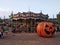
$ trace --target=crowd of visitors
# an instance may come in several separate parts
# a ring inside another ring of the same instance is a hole
[[[12,26],[12,31],[13,33],[18,32],[22,32],[24,30],[26,32],[31,32],[31,28],[30,27],[26,28],[28,27],[21,25],[16,25]],[[10,26],[6,23],[2,23],[4,24],[0,24],[0,38],[3,38],[4,34],[7,35],[8,35],[9,27],[7,26]],[[59,26],[56,26],[56,30],[55,28],[56,32],[59,31],[60,31],[60,30]],[[33,30],[35,30],[34,28]]]

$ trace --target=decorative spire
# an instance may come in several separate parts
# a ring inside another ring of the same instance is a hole
[[[42,15],[42,10],[40,10],[40,15]]]
[[[42,13],[42,9],[41,12],[39,13]]]

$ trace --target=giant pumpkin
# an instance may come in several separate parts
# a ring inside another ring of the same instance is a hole
[[[52,37],[54,35],[55,29],[54,24],[51,22],[40,22],[37,26],[37,33],[39,36],[48,37]]]

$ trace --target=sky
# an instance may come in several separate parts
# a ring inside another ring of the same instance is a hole
[[[53,14],[55,19],[57,15],[60,11],[60,0],[0,0],[0,18],[4,18],[5,15],[5,18],[9,18],[10,13],[11,15],[12,10],[14,14],[18,12],[28,12],[29,10],[33,12],[40,13],[42,11],[43,14],[48,14],[49,18],[53,18]]]

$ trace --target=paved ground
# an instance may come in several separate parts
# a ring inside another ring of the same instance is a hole
[[[60,45],[60,32],[57,32],[56,35],[55,35],[51,38],[46,38],[40,37],[35,33],[17,33],[15,34],[10,32],[8,35],[4,35],[4,39],[0,39],[0,45]]]

